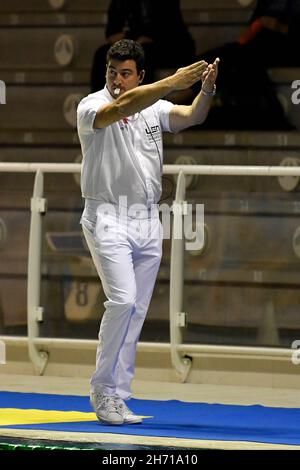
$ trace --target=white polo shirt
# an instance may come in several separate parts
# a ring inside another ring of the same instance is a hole
[[[169,114],[174,104],[164,100],[159,100],[153,105],[134,115],[110,125],[102,129],[94,129],[93,124],[97,110],[103,105],[112,102],[113,98],[106,87],[102,90],[89,95],[80,101],[77,110],[77,118],[78,132],[81,145],[83,158],[81,178],[82,197],[98,200],[112,204],[119,204],[119,196],[127,196],[127,205],[140,204],[149,207],[159,201],[161,194],[161,181],[163,158],[162,131],[170,132],[169,123]]]

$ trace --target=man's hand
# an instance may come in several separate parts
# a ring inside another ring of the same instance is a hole
[[[206,62],[202,61],[202,67],[199,65],[197,73],[203,73],[200,77],[202,81],[202,89],[208,96],[203,93],[199,93],[195,98],[191,106],[175,105],[170,112],[170,128],[172,132],[177,132],[194,125],[203,123],[209,111],[211,105],[215,82],[217,77],[218,71],[219,58],[216,58],[213,64],[206,65]],[[190,67],[185,68],[180,70],[185,70]],[[201,62],[197,63],[201,64]]]
[[[220,61],[220,58],[216,58],[213,64],[209,64],[207,68],[204,72],[202,76],[202,88],[205,92],[210,93],[213,91],[214,85],[216,81],[218,73],[218,65]]]
[[[194,84],[201,79],[207,68],[208,64],[204,60],[197,62],[186,67],[181,68],[177,70],[175,74],[169,77],[173,90],[183,90],[188,88]]]

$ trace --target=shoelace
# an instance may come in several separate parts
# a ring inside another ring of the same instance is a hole
[[[96,394],[96,399],[97,409],[101,409],[104,406],[109,408],[113,411],[117,411],[118,413],[118,407],[115,401],[113,396],[105,395],[106,396]]]
[[[124,412],[128,414],[133,414],[131,410],[128,408],[126,404],[120,397],[116,396],[115,397],[115,401],[117,405],[122,411],[124,414]]]

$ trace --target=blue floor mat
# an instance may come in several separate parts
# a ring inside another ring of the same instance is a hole
[[[130,399],[130,406],[136,414],[154,416],[144,420],[142,425],[105,426],[96,421],[64,422],[54,423],[11,425],[0,426],[0,435],[2,428],[44,430],[88,433],[108,433],[147,436],[155,436],[204,440],[244,441],[296,445],[300,445],[300,409],[294,408],[274,408],[257,405],[246,406],[198,403],[189,403],[175,400],[165,401]],[[89,397],[62,395],[4,392],[0,392],[0,412],[4,408],[49,410],[64,411],[77,411],[91,413]]]

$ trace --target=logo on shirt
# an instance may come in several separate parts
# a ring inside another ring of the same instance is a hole
[[[161,140],[161,136],[160,129],[159,125],[155,125],[153,126],[149,126],[146,128],[145,129],[146,134],[148,138],[149,142],[155,141],[159,141]]]

